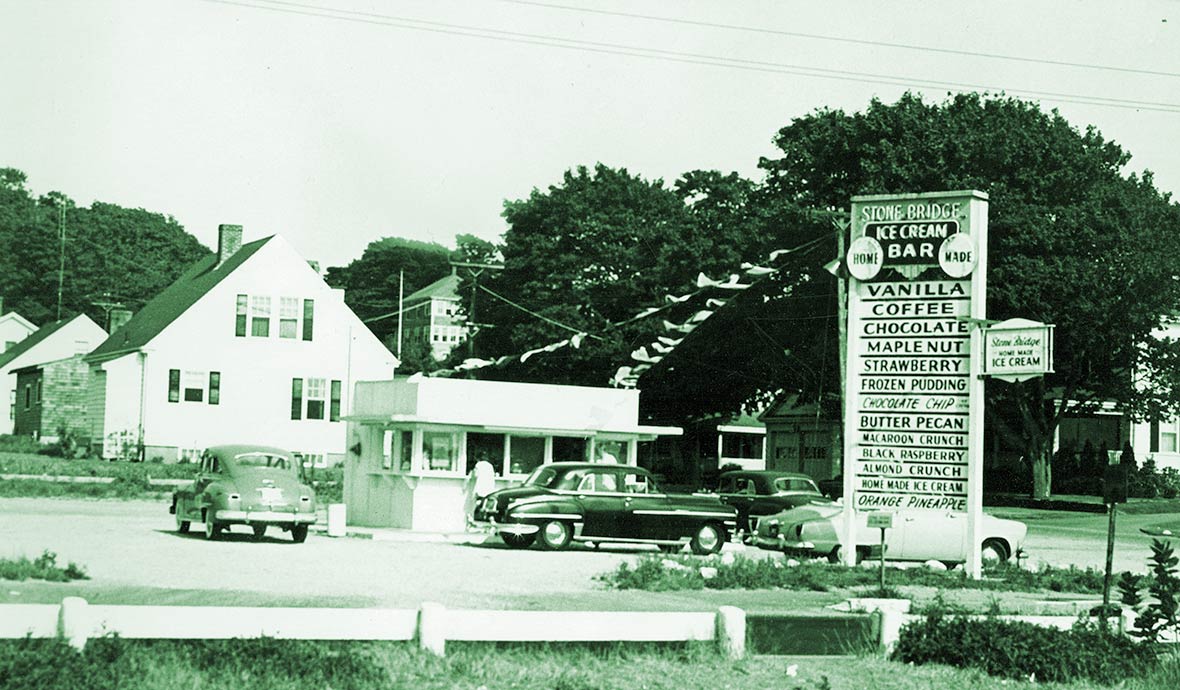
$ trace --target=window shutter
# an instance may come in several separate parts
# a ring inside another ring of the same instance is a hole
[[[168,402],[173,403],[179,402],[180,396],[180,369],[170,369],[169,372],[168,397]]]
[[[218,405],[220,397],[220,372],[211,371],[209,375],[209,391],[208,402],[212,405]]]
[[[301,378],[292,378],[292,385],[291,414],[291,420],[298,420],[302,418],[302,404],[303,382]]]
[[[341,381],[332,379],[330,393],[330,403],[329,420],[334,422],[340,420],[341,396]]]
[[[1160,425],[1159,420],[1153,418],[1150,423],[1150,435],[1149,452],[1159,452],[1160,436]]]
[[[303,312],[302,339],[306,341],[313,341],[314,313],[314,299],[303,299]]]

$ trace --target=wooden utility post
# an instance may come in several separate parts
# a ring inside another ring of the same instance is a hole
[[[457,268],[465,268],[472,279],[472,287],[467,320],[467,330],[468,358],[476,358],[474,338],[477,330],[476,315],[476,297],[479,287],[478,279],[485,270],[503,270],[504,265],[468,262],[459,262],[451,261],[450,266]]]

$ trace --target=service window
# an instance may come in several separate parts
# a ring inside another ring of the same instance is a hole
[[[473,471],[476,464],[482,461],[487,462],[494,468],[495,474],[502,475],[506,473],[505,457],[506,439],[505,434],[468,432],[467,436],[465,473],[469,474]]]
[[[414,448],[413,439],[413,431],[405,430],[400,432],[399,455],[399,468],[401,472],[410,472],[413,465],[413,452]]]
[[[629,464],[628,451],[628,442],[623,440],[597,439],[594,444],[594,455],[593,462],[613,464]]]
[[[624,492],[629,493],[653,493],[655,489],[649,484],[649,479],[647,475],[633,472],[629,472],[624,474],[623,478]]]
[[[452,432],[423,431],[422,436],[422,453],[424,470],[438,472],[455,472],[459,471],[458,461],[459,457],[459,434]]]
[[[552,462],[586,462],[588,458],[588,439],[581,437],[568,437],[554,436],[552,443]]]
[[[544,463],[545,453],[545,438],[537,436],[514,436],[510,438],[509,474],[526,475]]]

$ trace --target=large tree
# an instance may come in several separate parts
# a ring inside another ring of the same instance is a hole
[[[50,192],[37,199],[26,187],[26,176],[19,169],[0,169],[0,293],[7,309],[12,309],[39,324],[56,319],[60,269],[61,280],[61,315],[67,318],[83,311],[105,327],[105,308],[117,302],[134,311],[174,281],[188,266],[209,252],[171,216],[96,201],[88,208],[80,207],[60,192]],[[61,230],[65,227],[64,270],[62,265]]]
[[[1131,155],[1090,127],[1081,132],[1057,113],[1017,99],[965,94],[934,104],[908,94],[892,105],[874,100],[863,114],[824,109],[793,121],[774,137],[782,156],[762,161],[768,192],[805,207],[845,210],[852,195],[978,188],[990,194],[988,317],[995,319],[1022,317],[1056,324],[1055,373],[1021,384],[988,384],[988,419],[1012,441],[1021,444],[1032,464],[1034,496],[1048,496],[1051,485],[1051,449],[1055,430],[1064,415],[1089,412],[1104,400],[1114,401],[1134,415],[1173,413],[1180,403],[1173,366],[1176,347],[1155,340],[1153,330],[1180,305],[1180,284],[1172,258],[1180,254],[1180,208],[1154,187],[1150,173],[1125,174]],[[1137,380],[1136,374],[1154,374],[1154,381]]]
[[[404,297],[447,275],[450,271],[450,250],[441,245],[394,237],[385,237],[369,243],[361,256],[344,267],[332,267],[327,270],[325,278],[331,286],[345,289],[345,302],[370,328],[378,337],[387,342],[396,333],[399,289],[399,282],[404,279]]]

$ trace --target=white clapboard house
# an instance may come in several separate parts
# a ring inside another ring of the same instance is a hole
[[[87,404],[92,446],[106,458],[176,461],[190,460],[207,446],[234,443],[274,445],[303,455],[307,461],[322,465],[340,461],[345,449],[345,421],[355,380],[391,378],[396,359],[343,302],[343,291],[330,288],[315,269],[277,234],[242,245],[242,226],[221,225],[217,253],[201,260],[139,311],[86,358],[92,370]]]

